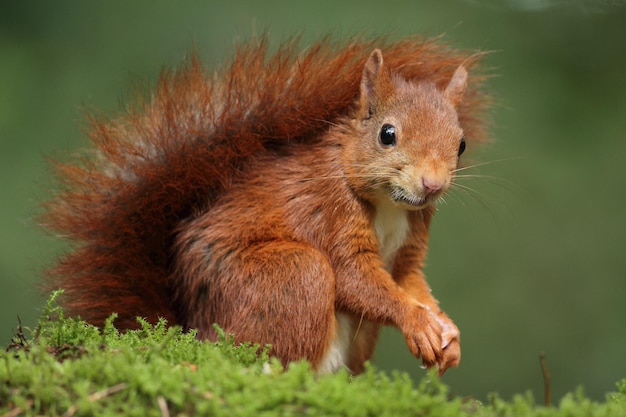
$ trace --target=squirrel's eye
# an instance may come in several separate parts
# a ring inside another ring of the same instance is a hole
[[[462,138],[459,145],[458,154],[459,157],[463,154],[466,148],[466,143],[464,138]]]
[[[385,146],[395,146],[396,142],[395,126],[388,124],[384,124],[380,131],[379,139],[381,144]]]

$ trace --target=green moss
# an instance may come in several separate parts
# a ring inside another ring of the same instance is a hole
[[[141,330],[119,333],[114,326],[114,317],[100,330],[79,320],[64,317],[52,298],[31,338],[27,338],[19,331],[12,343],[0,356],[0,415],[67,415],[187,416],[196,415],[227,416],[334,416],[600,416],[626,415],[626,379],[619,383],[617,392],[609,394],[603,403],[592,402],[580,391],[565,396],[556,408],[537,407],[531,395],[520,395],[507,402],[494,395],[487,404],[450,398],[447,387],[433,374],[429,374],[416,386],[406,374],[384,375],[370,366],[363,375],[352,377],[345,372],[317,377],[306,362],[294,363],[285,372],[279,363],[256,345],[234,345],[231,336],[221,333],[217,343],[199,342],[193,332],[185,333],[163,321],[153,326],[141,320]]]

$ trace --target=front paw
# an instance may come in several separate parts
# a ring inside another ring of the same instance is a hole
[[[442,345],[443,323],[429,308],[423,305],[418,305],[409,316],[400,330],[402,331],[405,337],[407,345],[412,354],[417,357],[421,357],[425,367],[430,367],[436,364],[441,364],[444,358]]]
[[[460,336],[460,332],[458,328],[454,323],[445,313],[441,312],[435,313],[431,312],[434,318],[440,323],[442,327],[442,331],[441,335],[442,339],[442,347],[445,349],[449,344],[455,340],[459,341],[458,340]]]
[[[445,371],[449,368],[458,366],[460,362],[461,356],[460,344],[458,339],[453,339],[443,350],[443,355],[441,359],[438,363],[438,372],[439,376],[443,375]]]
[[[458,328],[450,318],[442,312],[432,314],[441,325],[442,329],[441,337],[442,339],[442,348],[443,350],[441,359],[438,361],[439,375],[441,375],[449,368],[458,366],[461,357],[460,344],[460,333]]]

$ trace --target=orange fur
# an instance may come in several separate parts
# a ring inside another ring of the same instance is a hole
[[[200,338],[215,339],[214,321],[241,340],[272,344],[273,351],[284,363],[305,358],[322,371],[344,366],[358,373],[372,354],[380,325],[396,325],[405,335],[409,349],[427,365],[438,364],[442,371],[459,361],[458,329],[438,307],[421,272],[425,256],[433,202],[449,187],[456,166],[460,135],[473,139],[485,136],[480,120],[487,101],[478,88],[480,77],[472,76],[468,84],[458,68],[472,69],[480,56],[450,49],[435,41],[411,38],[396,42],[353,40],[341,47],[326,39],[298,54],[296,42],[286,43],[268,57],[268,41],[264,37],[238,47],[230,65],[210,74],[194,56],[181,70],[163,75],[153,96],[117,118],[105,121],[93,120],[91,134],[97,153],[82,164],[57,165],[64,187],[48,205],[43,224],[76,243],[51,271],[48,287],[65,289],[64,303],[68,311],[100,326],[113,311],[119,314],[116,324],[122,328],[136,328],[135,316],[167,318],[170,323],[198,329]],[[396,123],[398,142],[392,151],[381,146],[378,139],[381,124]],[[386,265],[375,223],[389,231],[395,242]],[[387,188],[394,189],[396,201],[388,201]]]

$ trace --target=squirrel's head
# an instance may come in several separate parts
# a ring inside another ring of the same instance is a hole
[[[347,177],[356,192],[376,204],[389,202],[411,210],[421,209],[436,201],[450,186],[461,155],[465,148],[462,129],[459,124],[457,109],[462,100],[467,82],[467,70],[462,66],[458,67],[444,89],[440,90],[431,81],[408,81],[389,71],[384,65],[381,51],[377,49],[370,54],[363,71],[357,107],[353,121],[354,133],[344,147],[346,152],[344,161]]]

